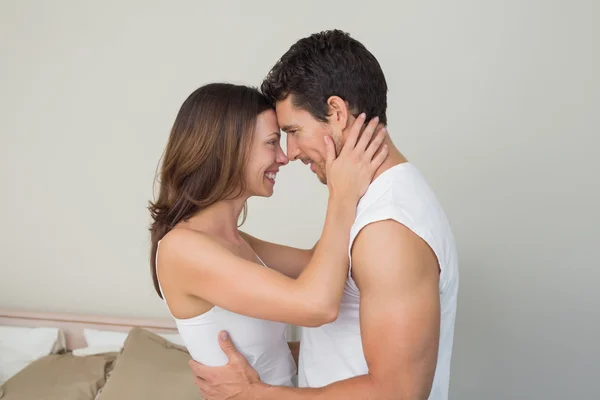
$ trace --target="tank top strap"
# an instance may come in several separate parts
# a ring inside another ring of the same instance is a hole
[[[160,244],[160,239],[157,243],[157,248],[155,258],[155,272],[160,292],[164,302],[166,303],[166,301],[163,290],[162,289],[162,285],[161,287],[158,271],[158,255]]]
[[[261,258],[260,258],[256,252],[249,243],[245,240],[244,241],[250,248],[253,252],[255,256],[260,262],[264,267],[268,268],[268,267]]]
[[[268,268],[268,267],[258,255],[253,249],[253,251],[257,259],[261,262],[263,266]]]

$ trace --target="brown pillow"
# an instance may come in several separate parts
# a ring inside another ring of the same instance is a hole
[[[157,335],[141,328],[132,328],[125,342],[121,353],[116,361],[107,381],[97,400],[125,400],[140,399],[149,400],[160,399],[195,400],[202,399],[199,390],[195,385],[193,374],[187,362],[192,358],[184,347],[176,345]]]
[[[107,353],[93,356],[77,357],[70,354],[52,355],[45,356],[33,362],[9,379],[0,389],[0,400],[28,400],[33,399],[56,400],[93,400],[101,387],[106,383],[106,372],[117,356],[117,353]]]

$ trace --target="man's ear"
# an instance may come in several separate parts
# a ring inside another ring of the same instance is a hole
[[[329,110],[328,121],[334,132],[341,134],[345,129],[349,123],[349,119],[351,116],[347,103],[343,99],[338,96],[330,96],[327,101],[328,108]]]

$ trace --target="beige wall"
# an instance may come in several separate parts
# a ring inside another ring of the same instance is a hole
[[[600,86],[598,1],[506,1],[500,2],[460,1],[280,2],[183,2],[113,1],[105,2],[4,0],[0,4],[0,217],[5,227],[0,232],[0,306],[42,310],[140,316],[165,316],[165,309],[154,294],[148,270],[147,203],[151,197],[154,173],[177,109],[188,94],[202,83],[223,80],[257,85],[274,62],[295,40],[312,32],[335,27],[349,31],[377,55],[389,80],[389,128],[396,144],[425,173],[447,211],[457,237],[461,263],[461,283],[451,391],[453,400],[592,398],[596,394],[597,361],[600,354],[600,296],[596,295],[600,274],[598,257],[600,188],[598,173]],[[273,198],[252,201],[246,230],[261,237],[298,246],[311,246],[319,235],[327,192],[302,165],[291,165],[282,169]]]

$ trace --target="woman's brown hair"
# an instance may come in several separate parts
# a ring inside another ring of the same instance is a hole
[[[273,108],[271,104],[258,90],[250,87],[225,83],[213,83],[197,88],[183,103],[174,122],[163,157],[159,175],[159,191],[157,200],[150,203],[149,208],[153,221],[150,228],[151,236],[150,263],[155,289],[161,298],[156,271],[156,258],[158,243],[175,225],[190,218],[199,211],[221,200],[235,198],[243,194],[245,190],[244,169],[247,159],[247,153],[253,137],[258,115],[267,110]]]

